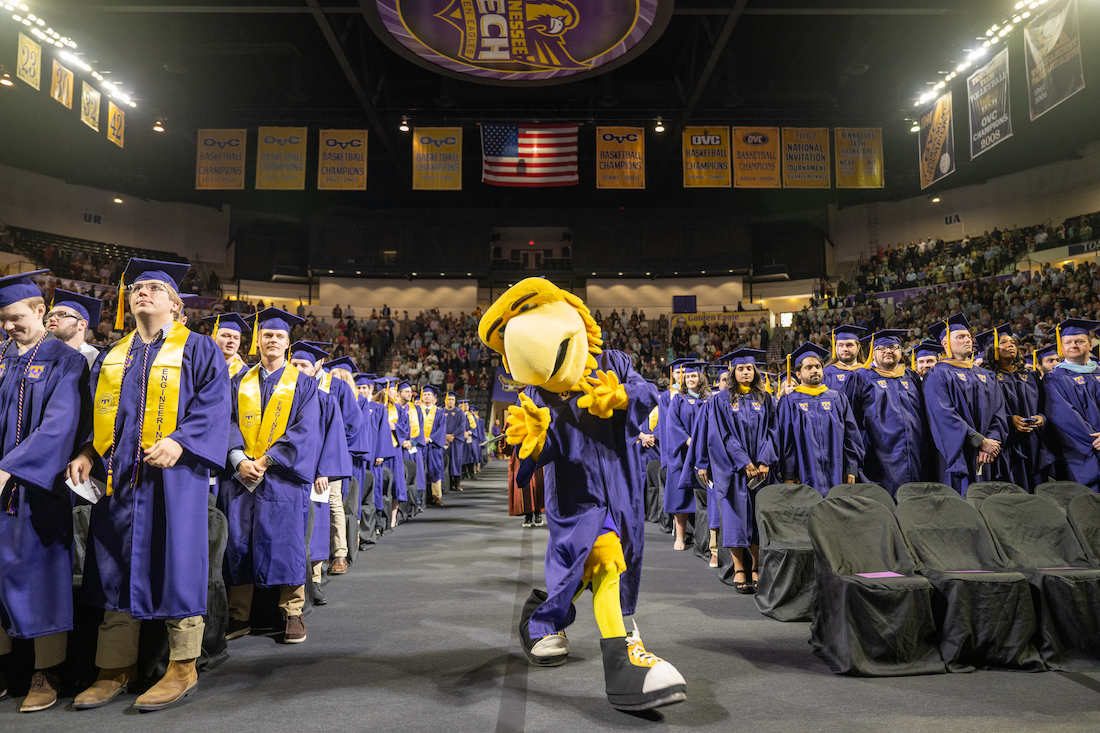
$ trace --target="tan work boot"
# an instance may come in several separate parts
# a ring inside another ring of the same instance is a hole
[[[50,708],[57,702],[59,681],[55,675],[47,673],[38,669],[33,676],[29,692],[20,706],[20,712],[36,712]]]
[[[197,686],[198,675],[195,664],[195,659],[180,661],[170,661],[166,672],[159,682],[139,697],[134,704],[134,708],[143,712],[160,710],[171,706],[191,693]]]
[[[74,709],[79,710],[98,708],[109,703],[119,694],[127,690],[128,685],[136,675],[136,664],[125,668],[107,669],[101,669],[96,682],[76,697],[73,703]]]

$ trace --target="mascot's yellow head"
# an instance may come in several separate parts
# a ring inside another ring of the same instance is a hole
[[[486,345],[503,356],[505,367],[515,380],[556,392],[564,392],[574,388],[597,364],[593,355],[601,353],[601,331],[582,300],[542,278],[528,278],[509,288],[486,312],[479,324],[479,335]]]

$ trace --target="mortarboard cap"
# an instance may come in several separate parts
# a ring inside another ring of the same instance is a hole
[[[874,345],[875,343],[891,345],[900,345],[902,340],[907,337],[908,331],[904,329],[881,329],[860,339],[860,343],[869,347]]]
[[[225,313],[218,315],[203,317],[200,322],[212,324],[215,336],[218,330],[224,329],[237,331],[243,334],[246,331],[251,331],[251,327],[239,313]]]
[[[306,341],[298,341],[291,345],[290,350],[292,360],[304,360],[313,363],[325,357],[327,353]]]
[[[433,385],[429,384],[423,387],[421,391],[424,393],[430,392],[434,395],[438,396],[441,390],[437,387]]]
[[[974,339],[978,349],[983,351],[989,347],[993,342],[994,334],[997,334],[998,341],[1001,336],[1006,335],[1012,336],[1012,325],[1009,323],[1004,323],[992,329],[976,334]]]
[[[940,321],[928,327],[929,334],[938,341],[942,342],[947,329],[950,328],[950,331],[954,331],[969,330],[969,324],[963,313],[956,313],[944,321]]]
[[[665,365],[665,368],[670,369],[674,369],[695,361],[695,359],[691,357],[681,357],[672,360]]]
[[[719,358],[718,361],[723,362],[727,362],[732,366],[739,364],[755,364],[759,362],[766,356],[766,351],[748,348],[741,348],[727,354]]]
[[[256,323],[258,323],[258,330],[280,330],[289,333],[293,326],[305,323],[305,319],[299,317],[281,309],[274,307],[269,307],[261,311],[256,316]]]
[[[101,299],[61,289],[55,288],[54,293],[53,307],[67,307],[78,313],[82,318],[88,322],[88,328],[94,329],[99,325],[102,303]]]
[[[829,353],[826,349],[814,343],[807,341],[795,349],[790,355],[791,363],[796,370],[802,360],[809,356],[815,356],[824,362]]]
[[[375,377],[373,374],[365,373],[355,373],[354,378],[356,386],[362,386],[366,385],[373,386]]]
[[[935,356],[944,353],[944,349],[940,342],[929,340],[924,340],[917,344],[913,349],[914,357]]]
[[[348,356],[342,356],[338,358],[327,362],[323,366],[324,371],[331,371],[334,369],[343,369],[355,374],[358,369],[352,357]]]
[[[178,295],[183,280],[190,268],[188,263],[160,261],[140,258],[131,258],[128,263],[124,272],[122,281],[124,285],[132,285],[136,283],[148,281],[159,281],[173,287]]]
[[[851,324],[843,324],[831,330],[830,332],[833,342],[847,340],[860,340],[867,332],[867,328]]]
[[[50,272],[46,269],[33,271],[0,278],[0,307],[5,307],[26,299],[34,297],[44,297],[38,285],[31,280],[31,276]]]
[[[401,380],[397,386],[398,392],[407,388],[411,389],[411,383],[407,380]]]

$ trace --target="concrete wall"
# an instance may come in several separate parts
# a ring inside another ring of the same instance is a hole
[[[471,313],[477,305],[477,281],[452,279],[444,280],[377,280],[350,278],[320,278],[319,308],[329,312],[336,303],[345,308],[349,303],[353,305],[358,315],[369,315],[371,308],[381,309],[385,303],[395,313],[408,310],[411,316],[429,308],[439,308],[441,312],[453,311],[456,315],[461,312]]]
[[[635,307],[645,310],[648,316],[671,311],[673,295],[696,295],[698,311],[720,311],[724,305],[734,311],[738,302],[745,299],[741,277],[731,275],[723,277],[709,277],[674,279],[588,279],[586,289],[586,303],[591,310],[599,309],[605,313],[612,309],[626,308],[628,312]]]

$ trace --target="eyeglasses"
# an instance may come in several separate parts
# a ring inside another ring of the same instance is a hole
[[[901,351],[900,345],[877,345],[873,348],[876,352],[881,351]]]
[[[155,294],[163,292],[168,292],[168,288],[165,286],[158,283],[139,283],[128,286],[131,291],[136,293],[147,289],[150,293]]]
[[[81,320],[80,316],[61,311],[51,311],[46,316],[46,320],[62,320],[67,318],[71,318],[77,320]]]

